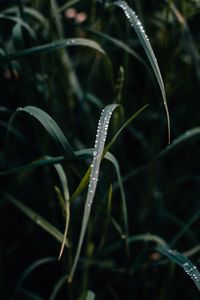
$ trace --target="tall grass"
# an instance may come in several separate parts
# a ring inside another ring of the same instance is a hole
[[[199,31],[198,26],[199,8],[198,1],[152,1],[82,1],[78,0],[26,1],[1,2],[0,6],[1,40],[0,53],[1,98],[0,107],[0,123],[1,139],[0,162],[1,197],[0,216],[1,239],[0,252],[0,299],[87,299],[132,299],[136,297],[142,299],[198,299],[200,282],[198,257],[199,251],[199,151],[198,147],[200,134],[198,109],[199,71]]]

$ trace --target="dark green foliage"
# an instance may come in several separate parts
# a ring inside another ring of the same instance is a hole
[[[199,90],[200,70],[200,38],[199,27],[200,5],[199,0],[163,1],[136,1],[54,0],[16,0],[0,2],[0,134],[1,138],[0,157],[0,232],[1,236],[0,251],[0,300],[56,299],[83,300],[150,299],[154,300],[199,299],[199,266],[200,236],[199,230],[200,160],[199,142],[200,138]],[[171,142],[168,146],[167,130],[169,136],[171,128]],[[195,286],[185,272],[194,280]]]

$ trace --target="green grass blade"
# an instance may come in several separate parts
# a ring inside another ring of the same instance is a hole
[[[2,62],[6,62],[33,55],[45,52],[45,53],[54,51],[60,49],[73,46],[82,46],[91,48],[99,52],[104,55],[105,55],[105,53],[101,46],[96,42],[90,39],[82,38],[69,38],[71,39],[57,40],[57,41],[42,45],[26,49],[19,51],[3,56],[0,57],[0,61]]]
[[[57,172],[61,182],[63,192],[65,203],[65,212],[66,214],[65,219],[66,223],[65,224],[65,228],[63,238],[63,240],[59,255],[59,259],[61,258],[65,245],[68,244],[67,236],[70,219],[70,205],[69,201],[70,197],[69,192],[68,181],[65,173],[63,167],[59,164],[57,164],[54,166]]]
[[[20,25],[25,29],[27,30],[27,31],[34,40],[36,40],[36,37],[34,32],[31,27],[20,18],[18,17],[8,16],[0,13],[0,19],[1,19],[13,22]]]
[[[167,118],[168,128],[168,143],[170,143],[170,120],[168,107],[167,102],[165,89],[161,73],[155,55],[148,38],[140,21],[138,17],[135,13],[128,5],[125,1],[120,0],[113,3],[115,5],[121,8],[124,12],[131,25],[134,29],[137,35],[146,54],[148,58],[150,63],[158,82],[161,92],[165,109]]]
[[[157,160],[161,159],[166,155],[168,155],[171,151],[175,150],[175,149],[191,139],[195,139],[199,138],[200,134],[200,127],[195,127],[187,131],[174,140],[173,141],[170,145],[167,146],[161,151],[153,157],[150,161],[150,162],[145,165],[144,165],[137,169],[139,170],[134,170],[132,171],[124,177],[123,178],[123,182],[125,182],[136,176],[147,169],[151,164],[156,162]]]
[[[192,224],[198,220],[199,220],[200,213],[200,209],[199,211],[197,211],[187,223],[182,226],[181,230],[177,233],[171,242],[169,243],[170,247],[173,247],[177,242],[189,229],[192,225]]]
[[[65,276],[63,276],[58,280],[54,286],[54,287],[51,294],[49,298],[49,300],[55,300],[58,293],[63,285],[66,284],[67,278],[66,274]]]
[[[35,9],[31,7],[25,7],[24,5],[23,9],[24,13],[36,20],[36,21],[41,23],[43,25],[47,27],[48,23],[48,21],[42,13]],[[3,14],[13,14],[17,15],[19,11],[19,8],[16,6],[12,6],[2,11]]]
[[[114,37],[109,35],[102,32],[97,31],[89,29],[88,30],[88,31],[100,37],[101,37],[107,41],[108,41],[114,45],[115,46],[123,50],[127,53],[129,54],[140,62],[148,71],[150,74],[150,72],[149,68],[144,60],[132,49],[126,44],[122,41]]]
[[[125,128],[139,115],[140,115],[140,114],[148,105],[148,104],[144,106],[131,116],[120,128],[109,143],[106,146],[104,152],[106,153],[112,146],[115,142],[118,137]]]
[[[61,144],[65,151],[69,159],[74,158],[74,155],[73,150],[71,146],[65,136],[62,131],[56,123],[46,112],[39,108],[34,106],[25,106],[27,107],[19,108],[18,107],[17,112],[25,112],[37,119],[42,125],[46,130],[51,137],[53,139]]]
[[[175,250],[171,250],[169,247],[165,246],[158,246],[156,249],[162,254],[166,256],[166,257],[180,266],[184,269],[184,270],[190,277],[194,282],[198,289],[200,290],[200,273],[196,267],[187,257]]]
[[[84,213],[82,223],[80,235],[77,249],[73,265],[69,276],[68,281],[71,282],[73,278],[79,258],[86,230],[90,215],[92,205],[96,190],[99,173],[100,166],[101,160],[103,156],[104,147],[106,139],[107,133],[108,128],[111,116],[114,110],[119,105],[115,104],[111,104],[111,105],[106,106],[104,110],[102,112],[98,125],[97,132],[94,149],[93,156],[93,160],[91,166],[91,170],[90,179],[87,196],[84,209]]]
[[[45,156],[45,158],[39,159],[25,165],[14,168],[11,169],[6,171],[2,171],[0,172],[0,176],[10,175],[18,173],[18,172],[27,171],[40,167],[54,165],[58,163],[63,162],[65,158],[64,157],[64,156],[55,157]]]
[[[16,23],[13,28],[12,33],[13,42],[16,49],[20,49],[23,48],[24,44],[23,43],[23,39],[22,28],[20,24],[21,23]]]
[[[140,109],[129,118],[120,128],[109,143],[105,146],[104,153],[104,155],[109,150],[116,140],[123,130],[139,115],[148,105],[146,105]],[[88,183],[89,179],[90,171],[90,166],[87,171],[81,181],[79,185],[73,194],[71,198],[71,201],[73,201],[84,189]],[[79,157],[86,154],[83,150],[80,151],[76,151],[74,152],[75,156],[79,156]]]
[[[61,243],[63,242],[63,234],[56,228],[42,217],[37,213],[28,207],[23,204],[19,201],[13,197],[9,195],[6,195],[7,198],[20,210],[31,219],[31,220],[50,234],[57,240]],[[64,245],[68,246],[67,244]]]
[[[125,239],[128,239],[128,231],[129,233],[128,226],[128,221],[127,212],[126,199],[123,185],[122,180],[120,169],[117,159],[114,156],[114,155],[109,152],[106,152],[105,156],[103,157],[112,163],[115,169],[116,174],[117,176],[118,184],[120,191],[122,202],[122,206],[124,222],[125,234],[122,234]],[[87,149],[76,151],[75,150],[75,155],[80,158],[87,158],[92,156],[94,150],[92,147],[91,149]],[[77,190],[76,195],[77,196],[80,191],[81,190]]]
[[[128,215],[127,210],[126,199],[123,185],[122,180],[120,169],[118,162],[114,156],[114,155],[109,152],[108,151],[105,155],[105,158],[112,162],[112,163],[114,166],[117,176],[119,186],[121,195],[122,203],[122,207],[124,222],[125,231],[125,235],[124,237],[126,241],[128,256],[130,256],[130,253],[128,245],[129,228],[128,223]]]
[[[149,233],[145,234],[140,234],[132,236],[129,237],[128,242],[130,244],[137,242],[151,242],[155,243],[159,245],[166,245],[166,242],[159,236]],[[110,246],[104,251],[104,256],[106,253],[106,255],[110,254],[115,251],[119,249],[121,246],[121,242],[118,241]]]
[[[169,145],[163,150],[159,153],[157,154],[153,160],[156,159],[157,159],[165,155],[169,152],[173,150],[178,146],[182,145],[185,142],[193,138],[198,138],[200,135],[200,127],[196,127],[191,129],[190,129],[185,132],[177,138]]]

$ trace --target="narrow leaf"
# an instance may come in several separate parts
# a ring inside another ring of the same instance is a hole
[[[56,123],[46,112],[39,108],[34,106],[25,106],[25,107],[17,109],[17,112],[25,112],[37,119],[43,126],[52,138],[53,139],[61,144],[65,151],[68,156],[69,159],[73,158],[74,156],[73,150],[69,143],[64,134],[57,124]]]
[[[98,43],[90,39],[82,38],[69,38],[71,39],[58,40],[54,42],[34,47],[19,51],[3,56],[0,58],[2,62],[6,62],[24,57],[26,57],[35,54],[54,51],[62,48],[74,46],[82,46],[91,48],[105,55],[104,51]]]
[[[54,165],[61,162],[65,160],[64,156],[55,157],[45,156],[45,158],[39,159],[25,165],[14,168],[11,169],[6,171],[2,171],[0,172],[0,176],[11,175],[19,172],[32,170],[39,167],[45,166]]]
[[[53,300],[57,298],[56,297],[62,286],[62,285],[66,284],[67,276],[65,276],[67,275],[63,276],[58,280],[54,286],[51,294],[49,298],[49,300]]]
[[[156,159],[157,159],[165,155],[169,152],[173,150],[178,146],[179,146],[185,142],[186,141],[191,139],[196,138],[200,136],[200,127],[196,127],[191,129],[190,129],[185,132],[178,137],[169,145],[159,153],[157,154],[153,160]]]
[[[114,104],[113,104],[106,106],[104,110],[102,112],[98,125],[97,132],[94,149],[93,156],[93,160],[91,166],[91,170],[89,186],[85,205],[84,209],[84,213],[82,223],[80,235],[77,249],[73,265],[68,280],[70,282],[72,281],[74,273],[76,269],[82,246],[85,235],[86,230],[90,215],[92,205],[96,190],[99,173],[100,165],[103,154],[107,133],[108,127],[110,120],[112,114],[114,110],[118,105]]]
[[[9,195],[6,195],[7,198],[19,209],[25,214],[39,226],[49,233],[56,239],[60,242],[62,243],[63,241],[63,234],[56,228],[42,217],[37,213],[28,207],[23,204],[19,201],[13,197]],[[67,244],[64,245],[68,246]]]
[[[122,201],[122,205],[124,222],[125,239],[127,240],[128,238],[128,231],[129,233],[128,226],[128,222],[126,202],[125,194],[123,185],[122,180],[122,178],[119,165],[117,160],[113,154],[107,151],[104,157],[106,159],[112,163],[115,169],[116,174],[120,191]],[[76,157],[80,157],[84,158],[91,157],[94,151],[94,150],[92,147],[91,149],[87,149],[76,151],[75,152]],[[77,192],[78,194],[78,191]],[[123,235],[124,237],[124,234]]]
[[[26,29],[34,40],[36,40],[36,36],[34,32],[30,26],[20,18],[18,17],[8,16],[0,13],[0,19],[8,20],[9,21],[13,22],[17,24],[17,23]]]
[[[166,257],[180,266],[184,269],[184,270],[190,277],[194,282],[198,289],[200,290],[200,273],[195,265],[191,262],[189,258],[188,258],[182,254],[175,250],[171,250],[169,247],[165,246],[158,246],[156,249],[162,254],[166,256]]]
[[[65,224],[65,228],[64,232],[62,245],[61,248],[59,255],[59,259],[61,258],[65,245],[68,244],[67,236],[69,224],[70,218],[70,207],[69,198],[70,198],[69,194],[69,190],[67,178],[63,168],[60,164],[57,164],[54,166],[57,172],[60,179],[63,191],[64,198],[65,202],[65,212],[66,214],[65,219],[66,223]]]
[[[107,152],[105,156],[105,158],[112,162],[113,166],[114,165],[116,172],[119,186],[121,195],[122,203],[123,216],[124,220],[125,234],[125,238],[127,242],[127,246],[128,244],[128,238],[129,234],[128,223],[128,216],[126,203],[126,199],[123,185],[122,180],[120,169],[118,162],[114,156],[109,152]],[[129,250],[128,251],[129,253]]]
[[[120,128],[109,143],[105,146],[104,153],[104,154],[109,150],[116,140],[123,130],[139,115],[148,105],[146,105],[140,109],[129,118]],[[88,183],[90,172],[90,166],[87,171],[81,181],[79,185],[73,194],[71,198],[71,201],[73,201],[84,189]],[[84,154],[85,156],[85,153],[81,151],[74,152],[75,156],[80,156]]]
[[[122,41],[116,38],[105,33],[89,29],[88,30],[88,31],[98,36],[103,38],[111,43],[115,46],[125,51],[125,52],[129,54],[138,60],[148,71],[150,74],[150,71],[145,61],[132,49],[126,44]]]
[[[148,105],[148,104],[144,106],[131,116],[120,128],[109,143],[107,144],[105,148],[105,152],[107,152],[112,146],[115,142],[118,137],[125,128],[139,115],[140,115],[140,114]]]
[[[152,68],[154,72],[158,82],[161,92],[165,109],[167,118],[168,128],[168,143],[170,143],[170,120],[168,107],[167,102],[165,89],[163,81],[159,67],[155,55],[148,38],[142,25],[138,17],[135,13],[128,5],[125,1],[120,0],[113,3],[115,5],[121,8],[124,12],[130,24],[134,29],[148,58]]]

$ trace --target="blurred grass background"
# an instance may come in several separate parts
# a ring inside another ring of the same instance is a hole
[[[165,85],[171,120],[171,134],[172,142],[184,135],[185,140],[160,157],[159,152],[167,150],[167,123],[160,93],[155,77],[135,32],[120,9],[103,1],[26,0],[0,1],[0,85],[1,89],[0,112],[0,166],[2,172],[30,163],[46,155],[53,156],[64,155],[61,147],[51,140],[44,128],[34,118],[22,113],[15,116],[8,133],[9,120],[17,108],[29,105],[40,107],[55,120],[76,151],[93,147],[100,111],[108,104],[116,102],[122,104],[123,110],[114,114],[108,133],[109,140],[125,120],[145,105],[150,104],[123,132],[111,149],[120,166],[126,197],[130,237],[150,233],[160,237],[173,247],[183,253],[194,248],[191,259],[199,267],[199,219],[200,209],[199,202],[200,188],[199,163],[200,159],[199,144],[200,105],[199,100],[200,2],[196,0],[166,1],[128,1],[141,20],[156,55]],[[61,261],[56,261],[60,248],[60,243],[26,216],[9,201],[8,195],[14,197],[40,215],[63,233],[65,222],[62,206],[55,191],[55,186],[60,187],[59,179],[52,166],[28,169],[1,177],[0,228],[1,235],[0,252],[0,299],[90,299],[87,290],[92,290],[97,299],[132,299],[136,297],[143,299],[199,299],[199,293],[193,284],[179,268],[165,260],[156,251],[153,242],[130,242],[130,258],[125,251],[122,234],[123,220],[120,194],[115,173],[111,165],[103,159],[98,187],[83,249],[72,285],[67,283],[65,276],[69,274],[79,236],[86,190],[79,194],[70,205],[71,213],[69,235],[70,249],[65,249]],[[5,61],[7,55],[30,48],[68,38],[86,38],[97,42],[104,49],[106,56],[88,47],[76,46],[38,53],[32,55]],[[90,159],[80,160],[65,160],[62,164],[68,179],[70,195],[74,192],[86,172]],[[38,261],[48,257],[56,258],[47,262],[42,261],[38,268],[32,269]],[[112,183],[113,193],[109,200],[109,188]],[[54,288],[58,288],[58,294],[53,295]],[[58,283],[63,279],[62,288]],[[19,283],[23,275],[25,280]]]

